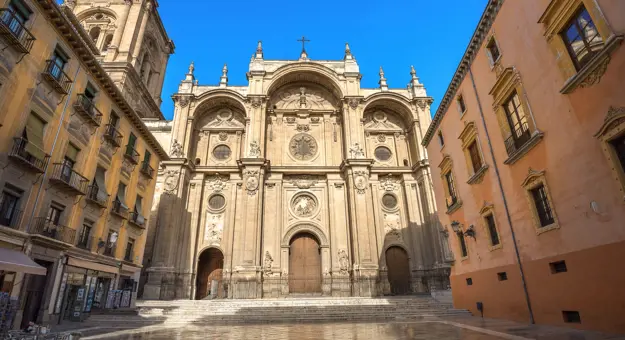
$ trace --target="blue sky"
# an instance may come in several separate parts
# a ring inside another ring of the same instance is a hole
[[[201,84],[218,84],[224,62],[228,64],[230,85],[247,85],[245,74],[258,40],[263,41],[265,59],[298,59],[302,44],[296,41],[303,35],[310,39],[306,49],[311,59],[343,59],[344,43],[348,42],[360,66],[363,87],[377,87],[379,66],[383,66],[390,87],[404,89],[410,78],[410,65],[414,65],[421,81],[435,101],[432,111],[434,114],[482,13],[488,0],[455,0],[451,1],[429,0],[392,0],[380,1],[326,0],[304,1],[269,0],[263,1],[235,0],[160,0],[159,12],[170,37],[175,42],[176,50],[170,59],[164,86],[162,110],[165,117],[171,119],[173,115],[172,95],[187,71],[190,61],[195,61],[196,68],[195,75]]]

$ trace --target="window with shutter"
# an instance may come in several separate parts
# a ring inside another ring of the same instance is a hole
[[[31,113],[28,117],[27,123],[23,133],[23,137],[28,141],[25,146],[25,150],[30,154],[35,157],[42,160],[45,156],[44,149],[43,145],[44,145],[43,139],[46,122],[33,113]]]

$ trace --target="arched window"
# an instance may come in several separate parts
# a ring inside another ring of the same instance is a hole
[[[98,42],[97,41],[99,37],[101,32],[101,28],[98,26],[96,26],[91,29],[89,33],[90,36],[94,42]]]
[[[102,51],[106,51],[111,44],[113,37],[113,36],[114,35],[110,34],[108,35],[107,35],[104,41],[103,48],[102,46]]]

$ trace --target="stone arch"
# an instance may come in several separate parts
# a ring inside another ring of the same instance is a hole
[[[98,13],[101,13],[106,15],[110,17],[115,21],[117,21],[117,16],[116,12],[110,9],[101,7],[97,7],[95,8],[91,8],[83,11],[77,14],[76,16],[79,22],[83,21],[89,17]]]
[[[288,248],[291,240],[295,235],[302,233],[309,233],[317,238],[320,244],[320,248],[329,248],[329,244],[328,239],[322,229],[312,223],[308,222],[309,223],[304,223],[298,224],[289,228],[285,234],[282,239],[281,246]]]
[[[409,262],[410,261],[412,261],[412,259],[410,255],[410,252],[406,245],[404,243],[396,241],[391,241],[384,245],[383,250],[382,248],[382,253],[385,254],[388,249],[392,247],[399,247],[403,249],[407,253]]]
[[[297,82],[309,82],[317,84],[326,88],[340,101],[344,96],[340,83],[334,71],[320,64],[309,62],[300,62],[282,66],[275,71],[271,81],[269,82],[265,92],[269,97],[277,90],[286,85]]]
[[[245,117],[248,117],[245,102],[245,97],[239,93],[229,89],[214,89],[201,94],[195,97],[194,101],[196,104],[194,109],[189,113],[189,118],[194,120],[213,109],[225,106],[230,106],[239,109],[244,113]]]
[[[383,92],[371,95],[364,100],[364,106],[362,111],[363,117],[370,111],[378,107],[389,109],[398,115],[403,119],[407,129],[410,128],[411,123],[416,118],[413,113],[414,112],[410,105],[408,99],[396,93]]]
[[[203,249],[198,255],[195,267],[196,277],[195,288],[195,300],[203,299],[209,295],[216,297],[221,295],[223,298],[224,292],[222,282],[225,256],[223,251],[218,247],[210,246]]]

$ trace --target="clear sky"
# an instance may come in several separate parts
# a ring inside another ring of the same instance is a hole
[[[297,41],[303,34],[312,41],[306,45],[310,59],[343,59],[344,43],[348,41],[363,75],[361,87],[378,87],[379,67],[383,66],[389,86],[393,88],[405,88],[410,78],[410,65],[414,65],[419,78],[435,101],[432,109],[434,113],[465,50],[469,40],[486,5],[487,0],[389,0],[383,1],[325,0],[303,1],[269,0],[262,1],[238,0],[160,0],[159,12],[170,37],[176,45],[176,52],[170,59],[164,86],[162,110],[165,117],[170,120],[173,115],[172,95],[187,71],[190,61],[195,61],[195,75],[201,84],[218,84],[224,62],[228,64],[229,85],[246,85],[246,73],[258,40],[263,41],[265,59],[298,59],[302,44]]]

